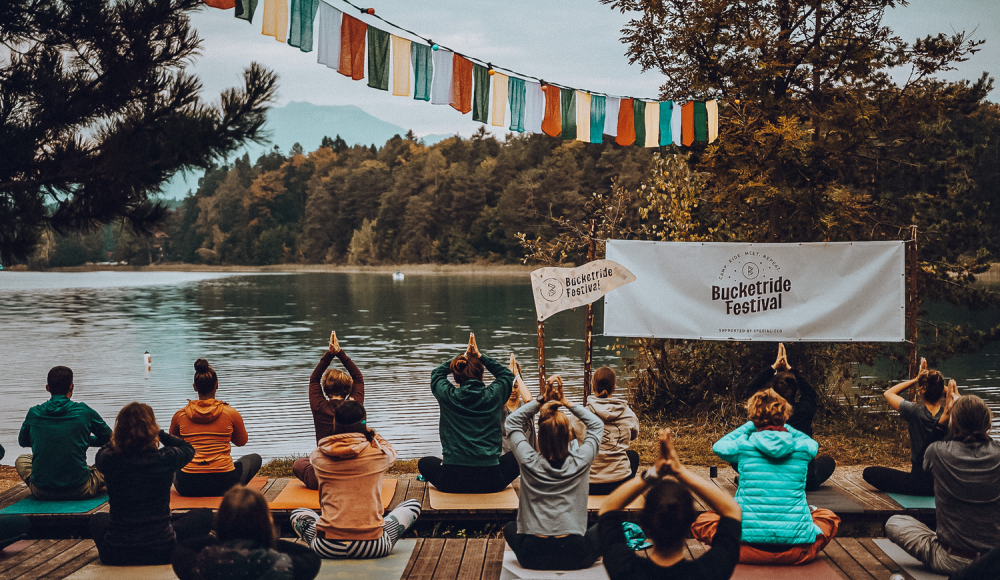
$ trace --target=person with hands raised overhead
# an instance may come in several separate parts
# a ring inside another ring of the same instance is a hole
[[[353,400],[364,405],[364,380],[361,372],[341,347],[335,332],[331,332],[328,350],[323,356],[310,376],[308,394],[317,442],[333,434],[334,428],[334,417],[336,408],[346,400]],[[293,473],[309,489],[318,489],[318,482],[308,457],[300,457],[293,462]],[[334,357],[338,358],[348,372],[329,368]]]
[[[861,475],[866,482],[883,492],[924,496],[934,495],[933,478],[923,470],[925,450],[933,439],[935,427],[940,421],[944,408],[942,401],[945,388],[944,378],[940,372],[928,369],[926,358],[922,359],[917,377],[897,384],[886,391],[884,397],[891,408],[899,412],[900,417],[907,422],[911,448],[911,468],[909,472],[878,466],[866,467]],[[923,401],[916,403],[905,400],[900,393],[915,386]]]
[[[739,560],[742,517],[742,509],[736,501],[710,481],[697,475],[682,464],[674,447],[672,434],[669,429],[659,431],[659,456],[655,464],[639,477],[622,484],[605,500],[599,511],[597,535],[604,566],[611,580],[650,580],[668,578],[672,580],[724,580],[731,577]],[[685,539],[696,516],[692,494],[696,496],[720,517],[710,550],[694,560],[684,560]],[[653,547],[646,550],[646,557],[641,557],[629,545],[622,526],[629,518],[624,509],[638,497],[645,493],[645,503],[639,517],[639,523]]]
[[[890,517],[885,527],[886,537],[938,574],[956,574],[960,577],[995,578],[995,576],[968,576],[961,573],[973,563],[985,559],[996,565],[996,555],[987,555],[1000,546],[1000,444],[989,436],[992,425],[992,412],[983,400],[973,395],[959,396],[955,382],[951,380],[945,390],[941,423],[947,425],[947,440],[929,443],[923,455],[923,469],[932,479],[936,507],[935,530],[910,516],[898,515]],[[980,567],[989,569],[990,563]]]
[[[779,342],[777,358],[774,363],[766,368],[747,386],[746,395],[748,397],[761,390],[771,388],[791,404],[792,412],[786,423],[808,436],[813,437],[812,423],[818,407],[817,392],[800,372],[789,364],[784,344]],[[818,455],[809,463],[806,482],[806,491],[815,491],[835,472],[836,461],[828,455]]]
[[[791,413],[791,405],[771,388],[752,395],[746,405],[750,420],[715,443],[712,450],[725,461],[739,465],[740,484],[734,498],[744,509],[739,562],[747,564],[780,565],[796,565],[811,562],[836,535],[841,519],[828,509],[811,509],[806,499],[805,488],[808,462],[817,454],[818,443],[786,423]],[[699,515],[692,527],[692,535],[703,543],[712,544],[720,521],[720,515],[709,511]]]
[[[464,353],[442,364],[431,373],[431,389],[440,406],[439,430],[444,458],[425,457],[418,460],[418,470],[425,479],[441,491],[448,493],[492,493],[502,491],[519,475],[517,462],[512,453],[502,454],[501,433],[501,409],[510,397],[514,381],[514,373],[479,351],[474,334],[470,334],[469,344]],[[483,377],[487,369],[495,379],[489,386],[484,383]],[[449,374],[454,376],[457,386],[449,381]]]
[[[507,418],[523,404],[530,403],[533,399],[531,393],[521,375],[521,368],[513,353],[510,356],[508,368],[514,374],[515,380],[514,386],[508,399],[501,409],[502,452],[506,453],[513,450],[506,436],[507,434],[505,423]],[[535,423],[531,421],[525,435],[529,443],[534,447],[536,443],[536,432]]]
[[[590,468],[599,448],[604,427],[600,419],[581,405],[575,405],[565,399],[561,376],[555,375],[546,382],[547,392],[539,395],[539,399],[526,404],[510,415],[506,421],[507,437],[520,467],[521,483],[517,521],[508,523],[503,529],[505,538],[523,568],[547,570],[574,570],[590,567],[600,555],[597,544],[596,529],[587,530],[587,500]],[[559,408],[563,406],[587,426],[583,444],[576,444],[569,418]],[[526,432],[538,413],[538,450],[527,441]]]

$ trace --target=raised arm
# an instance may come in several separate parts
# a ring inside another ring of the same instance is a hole
[[[513,373],[508,369],[493,359],[485,355],[480,354],[479,358],[486,368],[496,379],[486,388],[490,396],[496,397],[500,404],[509,399],[515,380]]]
[[[365,395],[364,386],[364,381],[363,376],[360,370],[346,354],[342,348],[336,355],[345,368],[348,372],[352,379],[353,385],[350,397],[351,399],[363,404]]]
[[[521,376],[520,367],[512,353],[510,356],[509,369],[515,377],[514,388],[518,390],[519,397],[523,403],[529,403],[533,398],[529,389]]]
[[[322,376],[329,367],[336,353],[328,350],[323,356],[312,373],[309,380],[309,400],[311,409],[315,410],[320,408],[326,400],[325,396],[322,389]]]
[[[529,430],[535,415],[540,410],[540,404],[536,401],[530,401],[510,414],[505,422],[506,437],[512,450],[519,464],[530,463],[537,457],[538,453],[528,440],[526,434]]]
[[[160,443],[167,449],[169,449],[169,453],[174,460],[175,469],[179,469],[192,460],[195,454],[195,450],[191,444],[178,437],[175,437],[162,430],[159,434]]]
[[[917,383],[922,376],[928,372],[926,359],[922,358],[918,375],[914,378],[897,384],[885,391],[884,396],[891,408],[899,412],[901,403],[906,400],[899,394]]]
[[[448,377],[450,373],[450,361],[446,361],[431,372],[431,389],[434,396],[440,401],[447,391],[454,388],[454,385],[449,381]]]
[[[604,424],[596,415],[581,405],[573,405],[564,400],[563,404],[569,408],[570,412],[583,422],[586,427],[586,433],[581,448],[586,454],[584,458],[587,461],[593,461],[599,450],[604,430]]]

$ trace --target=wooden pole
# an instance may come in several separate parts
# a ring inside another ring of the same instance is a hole
[[[545,335],[544,330],[544,321],[538,321],[537,324],[538,346],[538,358],[539,378],[540,382],[539,389],[539,393],[545,393],[545,388],[546,375],[545,372],[545,363],[544,340]]]
[[[907,272],[907,284],[908,288],[907,313],[908,339],[910,343],[908,378],[915,378],[919,369],[918,348],[918,316],[920,307],[919,290],[919,282],[920,274],[918,260],[917,233],[917,226],[912,224],[910,243],[908,249]],[[915,394],[916,389],[911,389],[911,399]]]
[[[593,320],[593,303],[588,303],[586,309],[585,342],[584,365],[584,389],[583,404],[586,405],[592,388],[591,381],[592,359],[592,342]],[[596,231],[596,224],[594,220],[590,221],[590,229],[588,255],[588,262],[593,262],[596,258],[596,243],[595,239]]]

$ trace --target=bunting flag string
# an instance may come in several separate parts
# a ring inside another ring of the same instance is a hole
[[[317,62],[357,81],[367,78],[369,87],[389,91],[394,95],[452,107],[464,114],[472,113],[473,121],[505,128],[509,109],[509,131],[537,133],[588,143],[603,143],[606,135],[622,146],[654,147],[667,146],[690,146],[697,142],[713,144],[719,137],[719,99],[651,101],[631,97],[612,95],[552,83],[457,52],[376,15],[373,8],[361,8],[349,0],[263,0],[261,33],[308,53],[316,44]],[[207,5],[221,9],[233,9],[235,17],[252,23],[259,0],[204,0]],[[393,34],[330,5],[336,1],[345,3],[366,19],[374,18],[413,38]]]

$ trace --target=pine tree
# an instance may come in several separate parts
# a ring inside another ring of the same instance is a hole
[[[267,104],[274,98],[276,75],[253,63],[244,73],[244,87],[224,91],[218,105],[209,105],[199,98],[200,82],[182,69],[196,55],[200,42],[189,21],[188,14],[204,5],[201,0],[6,0],[0,3],[0,42],[12,49],[9,65],[0,68],[0,210],[0,260],[23,260],[29,256],[46,227],[61,233],[87,230],[122,219],[137,232],[147,232],[164,218],[165,207],[150,200],[176,171],[207,167],[246,141],[259,139]]]

